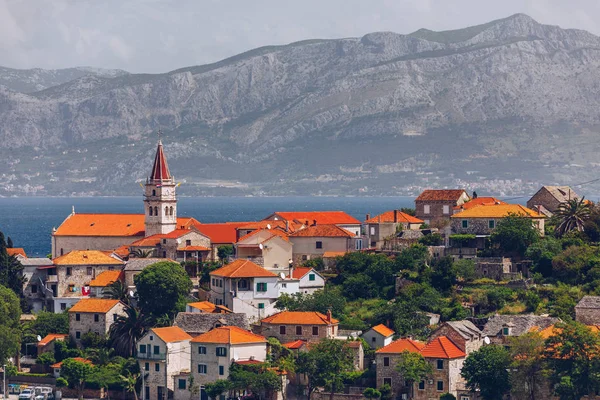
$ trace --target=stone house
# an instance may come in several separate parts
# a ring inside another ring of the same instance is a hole
[[[414,399],[423,400],[427,400],[433,398],[439,398],[440,395],[447,392],[457,396],[457,391],[466,388],[466,384],[460,373],[467,355],[448,338],[443,335],[429,341],[426,346],[422,348],[420,352],[426,360],[431,364],[433,371],[432,376],[422,381],[415,384],[413,389]]]
[[[586,325],[600,325],[600,296],[585,296],[576,304],[575,309],[576,321],[580,322]]]
[[[73,307],[68,310],[69,318],[69,334],[79,346],[81,342],[81,337],[88,332],[93,332],[99,335],[103,336],[107,334],[112,324],[120,316],[125,316],[125,305],[118,300],[110,299],[85,298],[78,301]]]
[[[354,369],[357,371],[361,371],[365,369],[364,360],[364,350],[362,342],[359,340],[346,340],[346,345],[350,350],[352,352]]]
[[[531,209],[538,210],[542,213],[546,211],[550,216],[557,211],[560,204],[580,197],[573,189],[568,186],[542,186],[527,202],[527,207]]]
[[[382,348],[390,344],[393,340],[394,331],[383,324],[378,325],[374,326],[362,334],[362,338],[368,343],[371,348],[376,349]]]
[[[276,229],[260,229],[255,230],[241,238],[235,245],[235,253],[237,258],[250,260],[263,267],[277,272],[286,271],[288,267],[289,262],[292,258],[292,244],[284,231]]]
[[[289,235],[289,239],[293,246],[293,260],[294,264],[301,264],[306,261],[315,258],[323,257],[325,253],[331,252],[340,253],[344,253],[362,249],[362,238],[358,237],[352,232],[346,230],[336,225],[331,224],[329,225],[313,225],[295,232]]]
[[[51,260],[47,258],[31,258],[16,256],[23,266],[22,273],[26,280],[24,284],[23,291],[24,296],[31,308],[33,312],[41,311],[47,303],[47,298],[53,295],[52,289],[46,286],[48,281],[48,272],[52,272],[56,276],[56,270]]]
[[[124,282],[124,271],[120,270],[111,270],[107,271],[104,271],[97,275],[96,278],[92,279],[89,284],[90,290],[89,297],[103,297],[103,293],[106,288],[112,284],[117,281]]]
[[[211,248],[210,238],[199,231],[195,226],[183,229],[176,229],[171,232],[149,236],[131,243],[129,247],[131,252],[138,250],[151,252],[153,257],[173,259],[178,262],[193,261],[207,261]]]
[[[58,334],[50,333],[40,340],[37,344],[37,352],[38,356],[43,353],[47,352],[54,353],[54,345],[56,341],[64,341],[70,335],[66,334]]]
[[[510,215],[516,215],[531,219],[533,225],[543,236],[544,232],[544,222],[545,216],[523,206],[516,204],[502,204],[498,205],[483,205],[462,211],[451,216],[451,234],[468,234],[475,235],[477,239],[475,246],[479,249],[485,248],[485,239],[490,236],[500,221],[504,218]],[[450,236],[452,246],[452,236]]]
[[[532,263],[530,260],[514,261],[510,258],[504,257],[474,257],[475,267],[475,278],[486,278],[498,280],[515,280],[522,279],[523,276],[527,277]]]
[[[145,380],[144,395],[145,400],[160,400],[171,398],[174,388],[174,376],[179,374],[183,371],[187,370],[189,371],[191,359],[190,354],[191,347],[190,342],[192,337],[186,333],[179,327],[173,326],[174,327],[153,328],[138,341],[138,351],[136,357],[139,363],[140,369],[148,375]]]
[[[279,296],[279,276],[248,260],[238,259],[210,273],[210,300],[217,305],[223,305],[235,313],[245,313],[251,321],[263,318],[276,312],[274,305]]]
[[[376,369],[376,386],[379,390],[383,385],[390,385],[394,398],[398,398],[403,394],[408,394],[410,390],[406,386],[404,381],[396,370],[396,367],[400,359],[401,353],[405,351],[419,353],[425,347],[425,343],[410,339],[399,339],[376,351],[375,359]]]
[[[468,354],[479,349],[484,343],[484,336],[481,330],[474,324],[471,321],[466,320],[445,322],[431,333],[429,340],[444,336],[451,340],[460,350]]]
[[[395,235],[400,230],[409,230],[413,229],[418,230],[424,222],[424,221],[415,217],[397,210],[391,210],[371,218],[368,214],[364,223],[365,230],[365,234],[367,238],[368,246],[371,248],[381,249],[385,238],[388,238]]]
[[[299,212],[276,212],[265,218],[264,220],[281,221],[288,222],[290,227],[295,226],[303,225],[307,227],[310,225],[335,225],[350,232],[355,236],[360,236],[361,232],[361,222],[357,219],[342,211],[301,211]]]
[[[175,262],[175,261],[171,259],[155,258],[136,258],[130,257],[126,263],[124,269],[124,273],[125,285],[131,290],[135,291],[135,287],[134,278],[140,273],[147,267],[158,262],[170,261]]]
[[[495,315],[489,318],[482,331],[483,335],[488,337],[492,344],[509,345],[509,338],[523,335],[533,330],[537,331],[544,330],[560,321],[556,318],[529,314],[527,315]]]
[[[211,330],[196,337],[191,340],[191,369],[194,381],[201,385],[213,382],[219,379],[226,379],[229,375],[229,368],[232,362],[250,361],[265,362],[267,354],[267,342],[266,338],[235,326],[222,326]]]
[[[308,342],[318,341],[324,338],[335,338],[338,333],[338,329],[339,321],[333,318],[330,311],[325,315],[318,312],[292,311],[282,311],[260,321],[260,327],[257,328],[258,333],[266,337],[273,337],[278,339],[281,343],[285,343],[300,340]]]
[[[215,328],[223,326],[236,326],[244,330],[250,330],[250,325],[245,314],[241,313],[229,313],[225,314],[207,313],[199,313],[179,312],[176,317],[173,325],[179,327],[191,336],[194,337],[207,332]]]
[[[423,221],[427,224],[432,224],[443,223],[448,221],[453,212],[454,207],[460,206],[471,199],[463,189],[454,189],[452,190],[424,190],[415,200],[415,217]]]

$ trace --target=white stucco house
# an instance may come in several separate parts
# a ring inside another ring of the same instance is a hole
[[[392,343],[393,339],[394,331],[383,324],[379,324],[370,328],[370,329],[363,333],[362,338],[368,343],[371,348],[376,349],[382,348]]]

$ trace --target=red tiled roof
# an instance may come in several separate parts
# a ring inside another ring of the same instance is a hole
[[[232,311],[228,308],[222,305],[216,305],[208,301],[202,301],[198,302],[188,303],[187,305],[193,308],[203,311],[207,313],[214,313],[217,311],[223,311],[231,313]]]
[[[264,277],[277,277],[277,275],[254,263],[248,260],[242,259],[238,259],[210,273],[210,275],[233,278],[241,278]]]
[[[377,353],[394,354],[398,354],[404,351],[415,352],[419,352],[425,347],[424,343],[415,340],[409,339],[400,339],[393,342],[388,345],[383,347],[377,351]]]
[[[58,334],[50,333],[37,343],[37,346],[41,347],[45,346],[49,344],[53,341],[57,339],[64,339],[68,337],[68,334]]]
[[[206,224],[202,224],[197,227],[201,232],[210,238],[212,244],[233,244],[237,242],[237,228],[242,225],[249,223],[247,222],[230,222],[228,223]]]
[[[327,320],[327,316],[319,312],[307,311],[283,311],[265,318],[261,320],[261,323],[276,324],[286,324],[309,325],[323,325],[338,324],[339,321],[333,318],[329,321]]]
[[[315,219],[318,224],[348,224],[353,225],[360,224],[360,221],[353,217],[342,211],[303,211],[299,212],[276,212],[265,219],[274,219],[276,216],[285,221],[296,221],[300,223],[307,223],[312,224]]]
[[[266,338],[243,329],[236,326],[223,326],[221,327],[215,328],[192,339],[192,342],[197,343],[208,343],[231,344],[262,343],[266,343],[267,342]]]
[[[459,206],[454,206],[453,209],[456,210],[466,210],[478,206],[483,205],[506,204],[507,203],[494,197],[479,197],[472,199]]]
[[[440,336],[427,344],[421,351],[422,355],[427,358],[450,359],[465,357],[467,355],[460,349],[451,341],[445,336]]]
[[[8,256],[13,256],[20,255],[24,257],[28,257],[27,256],[23,248],[6,248]]]
[[[387,337],[392,336],[395,332],[386,326],[382,324],[380,324],[370,328],[372,329],[376,332],[380,334],[385,337]]]
[[[296,350],[294,349],[299,349],[306,344],[306,342],[302,340],[295,340],[297,341],[287,342],[289,343],[284,343],[283,346],[289,349]]]
[[[159,181],[164,180],[173,180],[169,170],[165,155],[164,154],[162,142],[159,140],[152,170],[150,177],[151,180]]]
[[[459,200],[465,191],[461,189],[455,189],[451,190],[424,190],[414,201],[455,201]]]
[[[74,357],[73,360],[74,360],[88,364],[92,364],[92,361],[81,357]],[[49,366],[54,369],[59,368],[61,368],[63,362],[62,361],[51,365]]]
[[[257,229],[247,234],[239,239],[238,242],[239,243],[262,233],[268,232],[269,235],[265,239],[261,241],[261,243],[265,242],[269,240],[273,237],[276,236],[280,237],[286,241],[289,241],[288,235],[289,234],[284,231],[277,229],[269,229],[271,230],[263,229]]]
[[[187,246],[185,247],[176,249],[179,251],[211,251],[211,249],[203,246]]]
[[[123,271],[117,270],[111,270],[101,272],[95,279],[93,279],[89,284],[89,286],[94,287],[105,287],[119,280],[124,280],[124,275]]]
[[[117,255],[122,258],[128,257],[130,253],[129,246],[130,245],[123,245],[113,251],[113,253]]]
[[[392,210],[383,213],[379,215],[373,217],[365,221],[365,223],[375,224],[380,223],[392,223],[397,222],[415,224],[423,224],[424,221],[403,212],[396,210]],[[397,220],[395,220],[395,212],[397,217]]]
[[[101,313],[105,314],[108,312],[119,303],[119,300],[111,299],[87,298],[83,298],[76,303],[73,307],[69,309],[68,313]]]
[[[514,214],[529,218],[540,219],[546,218],[546,216],[521,205],[515,204],[502,204],[498,205],[494,204],[492,205],[482,205],[462,211],[451,216],[452,219],[479,218],[504,218],[511,214]]]
[[[52,260],[54,265],[123,265],[123,262],[115,258],[105,254],[101,251],[95,250],[73,250],[73,251],[58,257]]]
[[[292,272],[292,274],[291,278],[294,279],[300,279],[304,276],[310,271],[312,270],[312,268],[306,267],[295,267]]]
[[[150,330],[154,333],[162,340],[166,343],[177,342],[188,340],[192,339],[192,337],[180,328],[176,326],[169,326],[171,327],[153,328]]]
[[[354,234],[346,230],[335,225],[317,225],[315,226],[310,226],[295,232],[289,235],[291,237],[355,237]]]
[[[342,257],[348,253],[344,251],[327,251],[323,253],[323,258],[331,258]]]
[[[255,365],[264,364],[264,361],[254,360],[238,360],[233,362],[239,365]]]
[[[199,221],[192,217],[178,217],[177,220],[177,229],[189,229],[193,227],[199,229],[202,225]]]

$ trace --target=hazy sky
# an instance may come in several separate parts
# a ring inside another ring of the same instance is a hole
[[[133,72],[164,72],[186,66],[213,62],[249,49],[270,44],[283,44],[304,39],[354,37],[375,31],[391,31],[399,33],[409,33],[423,27],[434,30],[454,29],[486,22],[521,12],[531,16],[540,22],[568,28],[580,28],[600,35],[600,0],[284,0],[20,0],[0,0],[0,65],[16,68],[59,68],[85,65],[99,67],[124,69]]]

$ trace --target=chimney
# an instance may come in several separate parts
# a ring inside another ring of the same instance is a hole
[[[330,307],[327,311],[327,322],[331,323],[332,319],[332,312]]]
[[[285,231],[288,232],[289,232],[289,220],[286,220],[286,224]]]
[[[309,223],[307,219],[305,222],[305,226],[308,227],[309,225]]]
[[[368,212],[366,215],[366,219],[364,220],[369,220],[370,219],[370,215]]]
[[[290,258],[288,261],[289,274],[289,278],[292,279],[293,271],[294,270],[293,265],[293,260]]]
[[[315,219],[313,219],[313,226],[316,226],[317,224],[317,220]]]
[[[398,222],[398,218],[399,212],[398,210],[394,210],[394,222],[396,223]]]

